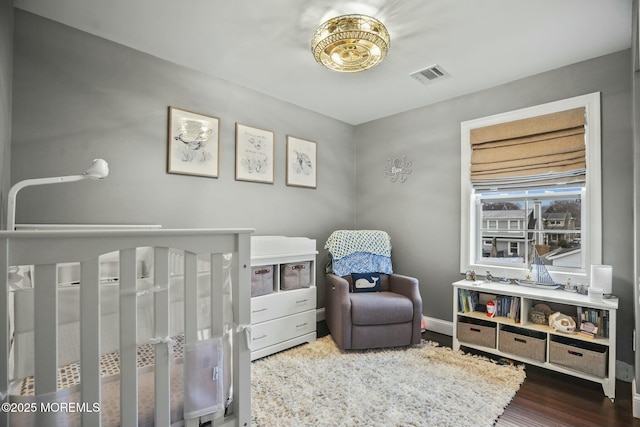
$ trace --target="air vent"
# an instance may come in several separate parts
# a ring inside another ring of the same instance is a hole
[[[433,65],[429,67],[411,74],[409,75],[413,78],[424,84],[429,84],[435,80],[444,78],[450,76],[441,66],[437,65]]]

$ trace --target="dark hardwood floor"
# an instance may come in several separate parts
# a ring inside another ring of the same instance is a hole
[[[525,367],[526,377],[525,381],[508,407],[496,423],[496,427],[565,427],[569,426],[590,427],[640,427],[640,420],[632,417],[632,395],[631,384],[618,380],[616,384],[616,396],[615,403],[605,396],[599,384],[550,371],[534,366]],[[423,334],[424,338],[448,347],[452,346],[452,337],[427,331]]]

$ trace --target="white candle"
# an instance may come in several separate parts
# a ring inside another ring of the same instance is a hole
[[[602,288],[604,294],[608,295],[612,294],[612,266],[608,265],[591,265],[590,287]]]

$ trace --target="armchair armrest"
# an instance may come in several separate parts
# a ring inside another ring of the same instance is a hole
[[[347,280],[329,272],[326,276],[325,291],[325,320],[334,339],[340,348],[350,348],[351,344],[351,301],[349,297],[349,284]]]
[[[396,293],[403,295],[412,300],[414,312],[413,323],[412,344],[419,344],[421,340],[422,305],[422,300],[419,289],[419,283],[418,279],[412,277],[396,274],[392,274],[389,278],[390,291]]]
[[[389,276],[389,291],[400,294],[405,296],[413,301],[417,299],[421,300],[419,289],[419,283],[418,279],[411,277],[394,273]]]
[[[347,297],[349,292],[349,284],[347,280],[342,277],[336,275],[332,273],[328,273],[326,276],[328,283],[327,284],[331,290],[335,292],[342,297]]]

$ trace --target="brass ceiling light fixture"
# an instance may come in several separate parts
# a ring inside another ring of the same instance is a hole
[[[335,17],[321,24],[313,35],[311,47],[314,56],[317,62],[332,70],[342,72],[360,72],[379,64],[386,56],[390,45],[390,36],[385,26],[378,20],[370,16],[353,14]]]

